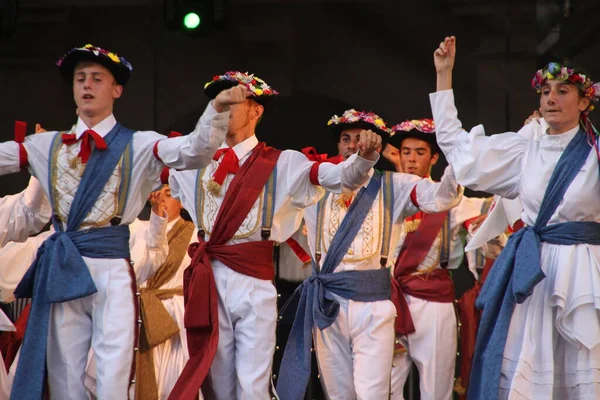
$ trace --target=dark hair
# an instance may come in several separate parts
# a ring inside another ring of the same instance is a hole
[[[426,140],[425,138],[418,135],[408,135],[401,139],[399,151],[400,150],[401,152],[402,143],[407,139],[414,139],[422,141],[428,144],[428,145],[430,149],[430,153],[432,157],[436,154],[440,154],[441,150],[437,144],[437,143],[433,144],[430,140]]]
[[[186,221],[190,222],[194,222],[193,221],[189,213],[185,208],[181,208],[180,213],[180,217]]]

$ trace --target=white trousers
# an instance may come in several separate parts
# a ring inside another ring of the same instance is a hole
[[[421,400],[448,400],[452,399],[457,348],[457,324],[455,311],[453,303],[445,303],[431,302],[406,295],[407,300],[415,328],[415,332],[400,338],[407,351],[395,355],[392,371],[391,400],[403,400],[403,389],[414,361],[419,372]]]
[[[203,388],[204,399],[231,400],[271,400],[271,376],[276,337],[277,309],[277,292],[271,281],[258,279],[235,272],[218,261],[212,262],[218,294],[219,328],[219,341],[216,355],[209,372],[208,380],[209,388]]]
[[[329,327],[322,331],[315,327],[313,330],[316,353],[322,384],[327,398],[333,400],[376,400],[388,398],[390,389],[390,374],[394,344],[394,324],[396,309],[391,301],[360,302],[345,299],[334,295],[340,304],[339,314],[335,322]]]
[[[133,351],[137,337],[137,313],[136,283],[133,269],[126,260],[89,259],[84,257],[98,291],[93,295],[67,302],[52,304],[48,340],[48,351],[47,356],[49,388],[52,399],[69,400],[88,399],[88,393],[84,383],[90,346],[95,353],[97,373],[97,398],[102,399],[124,399],[133,398]]]
[[[176,322],[181,331],[164,342],[156,346],[153,350],[154,365],[158,390],[159,400],[166,400],[171,391],[175,385],[189,358],[189,354],[187,346],[187,341],[184,324],[184,303],[183,296],[177,295],[171,298],[162,300],[164,306]]]

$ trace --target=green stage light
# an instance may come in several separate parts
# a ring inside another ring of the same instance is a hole
[[[191,30],[195,29],[201,24],[201,20],[199,15],[194,12],[190,12],[185,15],[183,19],[183,23],[186,29]]]

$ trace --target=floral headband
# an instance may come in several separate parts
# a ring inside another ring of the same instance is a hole
[[[431,119],[421,119],[419,120],[408,120],[394,126],[391,129],[392,132],[403,131],[407,132],[411,131],[415,129],[421,132],[426,133],[435,133],[435,122]]]
[[[121,65],[125,67],[130,71],[132,71],[132,65],[124,58],[115,53],[109,51],[92,45],[93,44],[87,44],[80,48],[73,48],[59,59],[56,64],[59,68],[66,58],[74,52],[89,52],[96,56],[103,56],[110,60],[117,65]]]
[[[229,81],[244,85],[254,96],[271,96],[280,95],[277,91],[272,89],[266,82],[252,74],[244,73],[237,71],[229,71],[222,75],[217,75],[213,77],[212,81],[206,83],[204,87],[205,89],[215,82],[222,81]]]
[[[551,62],[544,68],[537,71],[532,81],[532,87],[540,93],[546,80],[557,80],[570,83],[579,86],[585,93],[585,97],[589,98],[596,103],[600,98],[600,83],[594,83],[589,77],[584,74],[577,72],[572,68],[566,67],[554,62]],[[590,110],[594,108],[591,106]]]
[[[335,115],[327,122],[327,126],[334,125],[355,123],[362,121],[374,125],[376,128],[386,132],[389,132],[383,119],[375,113],[371,112],[358,111],[353,109],[345,111],[341,118]]]

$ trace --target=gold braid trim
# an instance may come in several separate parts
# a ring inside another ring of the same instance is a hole
[[[218,183],[211,178],[208,182],[207,185],[207,190],[215,197],[219,197],[222,185]]]

